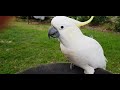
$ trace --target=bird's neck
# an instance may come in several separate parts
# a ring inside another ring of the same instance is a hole
[[[80,31],[78,32],[74,31],[70,31],[72,32],[68,32],[67,35],[62,34],[59,39],[61,44],[62,44],[66,47],[71,47],[73,43],[74,44],[77,44],[81,38],[82,39],[84,37],[83,33]]]

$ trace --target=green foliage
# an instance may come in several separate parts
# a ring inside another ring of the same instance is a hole
[[[91,17],[89,16],[68,16],[71,18],[75,19],[79,21],[85,21],[89,19]]]
[[[108,21],[110,19],[106,16],[95,16],[92,22],[91,21],[91,25],[97,25],[102,24]],[[79,21],[84,21],[88,20],[91,16],[70,16],[70,17],[75,19]]]
[[[116,21],[115,24],[114,30],[118,32],[120,32],[120,16],[118,16]]]
[[[102,24],[107,22],[109,18],[106,16],[95,16],[92,22],[91,23],[91,24],[96,25]]]

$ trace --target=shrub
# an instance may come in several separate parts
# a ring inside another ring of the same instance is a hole
[[[105,23],[110,19],[106,16],[95,16],[92,22],[90,23],[93,25],[97,25]]]
[[[77,20],[83,22],[81,21],[85,21],[89,19],[91,17],[89,16],[68,16],[70,17]]]
[[[120,32],[120,16],[118,16],[115,23],[114,31]]]
[[[110,19],[106,16],[95,16],[92,22],[91,21],[91,25],[98,25],[106,22]],[[91,16],[68,16],[75,19],[79,21],[84,21],[88,20]]]

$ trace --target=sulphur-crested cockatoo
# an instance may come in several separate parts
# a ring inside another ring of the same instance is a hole
[[[48,35],[50,37],[58,38],[60,42],[60,46],[61,50],[71,63],[75,65],[84,69],[84,73],[87,74],[94,74],[96,68],[99,68],[106,69],[106,56],[105,58],[104,53],[101,45],[94,39],[90,37],[84,35],[79,28],[81,27],[79,26],[83,26],[89,23],[93,20],[94,16],[93,16],[88,20],[84,22],[81,22],[71,18],[64,16],[57,16],[53,18],[51,22],[51,26],[49,30]]]

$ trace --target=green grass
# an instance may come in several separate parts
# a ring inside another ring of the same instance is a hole
[[[63,62],[67,62],[67,60],[61,52],[59,46],[59,41],[58,43],[57,39],[53,39],[53,38],[49,40],[48,36],[47,36],[49,25],[45,24],[46,25],[34,25],[28,24],[24,22],[15,22],[10,26],[9,26],[5,31],[0,33],[0,73],[3,74],[12,74],[26,69],[32,67],[42,64],[52,63]],[[108,60],[107,66],[107,70],[108,70],[114,73],[120,73],[120,34],[109,32],[101,32],[96,30],[92,30],[82,29],[82,32],[86,35],[90,36],[91,35],[101,44],[104,50],[106,56]]]

